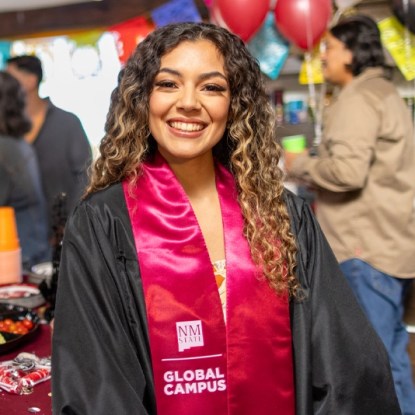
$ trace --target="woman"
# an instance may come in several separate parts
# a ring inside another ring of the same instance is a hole
[[[71,216],[66,227],[56,308],[53,347],[53,413],[92,414],[375,414],[400,414],[385,351],[357,305],[316,222],[305,205],[283,189],[282,173],[277,166],[281,151],[274,141],[273,115],[263,89],[259,67],[238,37],[215,25],[185,23],[158,28],[139,45],[125,67],[113,96],[103,141],[86,198]]]
[[[46,209],[45,201],[41,186],[39,169],[35,153],[31,146],[24,141],[23,136],[30,129],[31,124],[25,112],[25,97],[18,81],[7,72],[0,72],[0,206],[12,206],[15,211],[17,227],[22,251],[22,258],[23,266],[28,269],[35,264],[50,260],[50,251],[48,243]]]

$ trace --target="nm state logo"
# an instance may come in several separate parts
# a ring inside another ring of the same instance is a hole
[[[197,347],[204,346],[204,341],[202,327],[202,323],[199,319],[194,321],[176,322],[176,326],[178,343],[179,352],[189,349],[193,347]]]

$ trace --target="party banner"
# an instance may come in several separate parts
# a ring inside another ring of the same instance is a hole
[[[269,77],[274,80],[278,77],[283,66],[289,54],[289,44],[278,32],[275,26],[273,13],[269,12],[261,29],[248,44],[248,48],[252,54],[259,62],[261,71]]]
[[[124,64],[136,47],[148,34],[154,30],[154,24],[143,17],[136,17],[112,26],[108,28],[109,32],[113,33],[116,41],[118,54],[121,63]]]
[[[11,48],[11,42],[5,41],[0,41],[0,69],[3,69],[6,65],[7,60],[10,56]]]
[[[415,36],[407,29],[394,17],[390,17],[382,20],[377,24],[381,33],[381,37],[383,44],[388,51],[395,62],[395,63],[407,81],[415,80]]]
[[[66,36],[73,41],[74,41],[77,47],[89,46],[96,47],[99,40],[103,33],[103,31],[101,30],[90,30],[92,31],[88,31],[76,33]]]
[[[299,78],[299,84],[303,85],[307,85],[311,83],[316,84],[323,84],[324,80],[320,55],[320,47],[318,46],[313,49],[312,53],[305,53],[303,62],[300,69]]]
[[[155,9],[151,13],[151,17],[156,26],[160,27],[166,25],[170,23],[191,22],[199,22],[202,20],[198,10],[193,0],[172,0]]]

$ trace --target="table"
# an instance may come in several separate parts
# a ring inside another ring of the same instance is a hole
[[[28,395],[14,395],[0,389],[0,414],[17,415],[31,414],[27,409],[35,407],[40,409],[40,412],[37,412],[38,415],[52,415],[51,402],[51,381],[49,380],[35,386],[33,392]],[[27,342],[6,354],[0,356],[0,361],[12,360],[18,353],[24,352],[33,353],[40,357],[50,356],[51,352],[51,335],[50,326],[46,324],[41,324],[35,336]]]

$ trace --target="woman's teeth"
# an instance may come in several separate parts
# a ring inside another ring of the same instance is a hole
[[[171,127],[184,131],[189,131],[187,132],[195,131],[199,131],[203,129],[203,125],[196,123],[173,122],[172,122],[170,123],[169,123]]]

